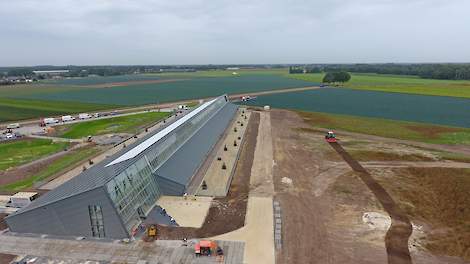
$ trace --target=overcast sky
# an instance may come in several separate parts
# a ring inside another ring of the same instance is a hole
[[[0,66],[40,65],[153,64],[241,64],[264,63],[339,63],[362,62],[470,62],[470,0],[272,0],[268,1],[258,0],[131,0],[0,0]]]

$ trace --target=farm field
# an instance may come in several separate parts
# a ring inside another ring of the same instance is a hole
[[[90,135],[94,136],[99,135],[113,133],[135,133],[140,129],[153,123],[155,123],[164,118],[170,115],[170,113],[162,112],[150,112],[148,113],[144,113],[98,120],[77,123],[69,125],[57,126],[55,127],[57,136],[61,137],[74,139],[86,137]]]
[[[5,170],[9,168],[21,165],[40,158],[60,151],[69,146],[69,143],[61,142],[52,142],[52,140],[40,139],[23,139],[15,141],[2,143],[0,145],[0,170]]]
[[[426,123],[448,126],[463,127],[470,128],[470,99],[461,98],[417,95],[358,90],[335,88],[324,88],[315,90],[280,94],[274,94],[259,96],[256,100],[247,102],[246,104],[260,106],[269,105],[276,108],[283,108],[315,112],[321,112],[387,119]]]
[[[0,190],[7,191],[20,191],[29,188],[33,187],[34,183],[42,181],[63,171],[74,166],[78,163],[88,159],[93,156],[99,152],[99,148],[87,147],[83,147],[78,149],[73,150],[69,153],[60,157],[61,158],[56,159],[36,173],[30,176],[25,179],[11,183],[6,185],[0,186]]]
[[[69,114],[107,109],[114,107],[116,106],[101,104],[95,104],[76,102],[49,101],[45,100],[17,99],[5,98],[0,98],[0,122],[29,119],[31,118],[53,116],[63,114]]]
[[[32,93],[28,95],[21,95],[18,97],[39,100],[66,101],[81,102],[99,104],[106,104],[126,106],[168,102],[215,96],[227,93],[231,94],[272,90],[290,88],[307,87],[315,84],[305,81],[292,79],[275,75],[245,75],[247,76],[229,77],[205,78],[197,78],[172,82],[152,84],[138,84],[108,88],[95,88],[85,87],[81,89],[65,89],[62,91],[58,91],[39,93]]]
[[[470,98],[470,81],[439,80],[429,79],[423,79],[418,77],[412,76],[369,74],[352,73],[350,82],[346,83],[344,88],[390,92],[440,96],[448,96],[455,97]],[[322,82],[323,74],[320,73],[316,74],[295,74],[287,75],[291,78],[307,81],[318,82]]]
[[[442,144],[451,144],[455,145],[462,144],[470,144],[470,128],[463,128],[440,126],[420,123],[406,122],[373,118],[357,117],[353,116],[311,112],[299,112],[302,118],[313,127],[317,127],[340,130],[391,138],[416,141],[429,143]],[[450,159],[454,159],[458,160],[459,157],[453,157],[446,155]]]

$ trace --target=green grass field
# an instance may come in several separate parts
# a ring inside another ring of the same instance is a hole
[[[53,143],[52,140],[36,139],[24,139],[26,140],[21,140],[3,143],[0,144],[0,170],[5,170],[9,168],[24,164],[40,158],[60,151],[69,146],[69,143],[61,142]]]
[[[96,148],[85,147],[78,149],[74,150],[67,154],[57,159],[51,163],[44,169],[31,176],[26,179],[13,183],[5,185],[0,187],[0,189],[7,191],[20,191],[32,187],[34,183],[42,181],[63,171],[74,166],[78,163],[82,162],[97,154],[100,150]]]
[[[70,114],[83,112],[94,111],[113,108],[117,106],[109,105],[76,102],[56,101],[22,99],[0,98],[0,122],[28,119],[38,117],[45,117],[63,114]]]
[[[353,73],[350,81],[344,85],[344,87],[356,89],[402,93],[441,96],[448,96],[455,97],[470,98],[470,81],[437,80],[429,79],[423,79],[418,77],[412,76],[383,75],[377,74],[363,74]],[[323,75],[319,73],[317,74],[290,74],[288,77],[306,81],[321,82]]]
[[[432,125],[428,124],[400,121],[342,115],[311,112],[297,112],[303,117],[305,121],[312,125],[312,127],[318,127],[336,130],[340,130],[384,137],[415,141],[438,144],[451,144],[455,145],[462,144],[470,144],[470,129],[466,128],[462,128]]]
[[[170,115],[170,113],[162,112],[149,112],[139,114],[124,116],[98,120],[77,123],[75,124],[59,126],[55,127],[57,131],[57,136],[61,137],[74,139],[86,137],[90,135],[94,136],[111,133],[136,133],[142,128],[158,121]]]

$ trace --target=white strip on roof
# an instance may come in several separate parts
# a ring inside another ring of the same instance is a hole
[[[106,165],[106,167],[128,160],[135,157],[142,152],[171,132],[199,113],[217,100],[217,98],[203,104],[186,115],[173,123],[133,148],[127,152]]]

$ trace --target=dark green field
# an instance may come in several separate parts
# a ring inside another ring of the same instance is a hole
[[[77,102],[47,101],[49,100],[22,99],[0,98],[0,122],[28,119],[38,117],[45,117],[64,114],[69,114],[83,112],[94,111],[112,108],[117,106],[101,104],[96,104]]]
[[[324,74],[288,74],[286,69],[248,69],[236,71],[238,75],[233,75],[231,71],[222,70],[178,73],[169,73],[80,78],[51,81],[46,81],[31,85],[0,86],[0,122],[75,113],[96,111],[100,110],[201,98],[215,96],[226,93],[233,94],[291,88],[305,87],[318,85]],[[414,76],[405,76],[370,74],[352,74],[352,80],[344,86],[352,89],[439,96],[470,98],[470,81],[457,81],[422,79]],[[173,82],[159,83],[146,83],[147,81],[164,80],[169,79]],[[312,109],[311,111],[330,112],[323,109]],[[119,86],[114,85],[119,82]]]
[[[242,75],[231,77],[223,77],[197,78],[166,83],[138,84],[109,88],[88,88],[68,90],[40,93],[36,93],[28,95],[22,95],[21,98],[26,98],[38,100],[67,101],[92,103],[97,104],[107,104],[127,106],[177,101],[189,99],[202,98],[221,95],[226,93],[231,94],[301,87],[313,86],[313,83],[300,80],[292,79],[276,75]]]

